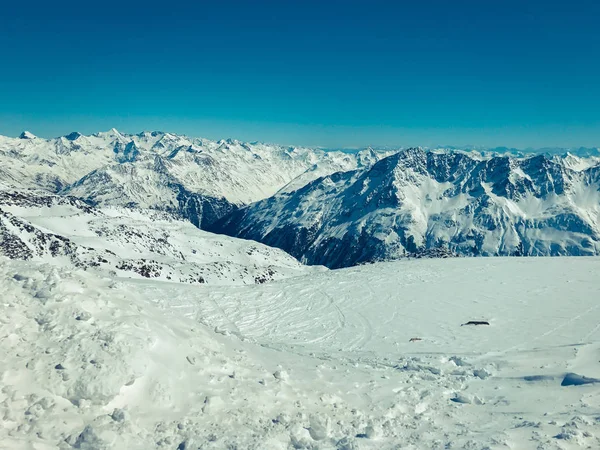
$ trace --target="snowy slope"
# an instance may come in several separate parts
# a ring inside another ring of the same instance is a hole
[[[376,264],[255,286],[221,288],[102,277],[93,272],[0,258],[0,381],[1,449],[67,449],[236,448],[269,449],[307,448],[318,449],[572,449],[600,447],[599,397],[597,384],[560,386],[568,373],[599,379],[598,258],[553,259],[519,258],[423,260]],[[489,320],[490,326],[460,326],[470,320]]]
[[[410,253],[420,253],[428,249],[443,248],[465,255],[596,255],[600,250],[600,165],[571,156],[560,158],[539,155],[523,158],[504,156],[483,157],[460,152],[427,151],[420,149],[407,149],[383,159],[366,169],[333,174],[316,180],[293,192],[284,192],[231,213],[213,227],[221,232],[278,247],[309,264],[322,264],[334,268],[379,260],[395,259]]]
[[[310,270],[282,251],[254,243],[198,230],[189,222],[175,219],[167,214],[155,211],[122,209],[98,209],[72,197],[57,196],[33,191],[0,191],[0,254],[16,259],[47,261],[68,267],[92,268],[105,274],[112,273],[121,276],[143,277],[175,282],[218,284],[261,283],[271,280],[305,273]]]

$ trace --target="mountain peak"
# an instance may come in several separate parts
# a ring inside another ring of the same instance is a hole
[[[38,137],[28,131],[24,131],[20,134],[19,138],[22,139],[34,139]]]
[[[78,132],[73,132],[69,134],[64,136],[65,138],[66,139],[70,141],[74,141],[78,139],[78,138],[82,136],[82,134]]]
[[[96,133],[96,136],[105,137],[115,137],[120,138],[124,136],[124,135],[115,128],[114,127],[109,130],[105,132],[102,132]]]

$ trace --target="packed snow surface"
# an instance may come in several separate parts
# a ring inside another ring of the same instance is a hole
[[[238,286],[198,286],[153,280],[121,278],[43,262],[0,259],[0,419],[0,448],[15,449],[221,449],[226,448],[407,449],[547,449],[600,448],[600,343],[600,258],[466,258],[408,260],[314,273],[260,285]],[[473,321],[490,323],[486,325],[462,325]]]

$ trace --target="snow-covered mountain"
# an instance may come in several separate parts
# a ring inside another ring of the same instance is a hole
[[[47,141],[25,132],[18,138],[0,137],[0,185],[9,188],[44,190],[56,195],[74,197],[101,208],[126,208],[131,210],[164,212],[173,218],[186,219],[199,228],[258,241],[280,248],[307,263],[339,267],[415,254],[451,255],[596,255],[600,233],[598,226],[599,210],[598,177],[600,157],[592,155],[594,149],[578,149],[575,154],[552,149],[543,154],[529,155],[509,148],[460,150],[432,149],[329,151],[226,140],[213,141],[160,132],[147,132],[131,135],[112,130],[87,136],[76,133]]]
[[[59,266],[94,270],[108,276],[142,278],[192,284],[258,284],[277,279],[305,274],[312,271],[282,251],[259,244],[199,230],[187,221],[178,220],[164,212],[138,209],[116,208],[97,209],[73,197],[52,195],[37,191],[6,191],[0,191],[0,254],[14,259],[49,262]]]
[[[434,248],[442,248],[465,255],[594,255],[600,251],[600,166],[572,155],[557,157],[537,155],[526,158],[472,155],[463,152],[427,151],[420,149],[407,149],[379,161],[368,169],[336,173],[313,181],[295,192],[279,194],[233,212],[214,226],[222,232],[280,247],[308,264],[322,264],[335,268],[379,260],[392,259]]]
[[[59,138],[46,140],[25,132],[18,138],[0,137],[0,179],[7,185],[18,188],[44,189],[51,192],[78,197],[102,206],[130,206],[163,210],[186,218],[199,227],[203,228],[239,206],[269,197],[287,186],[288,190],[333,172],[351,170],[371,163],[385,155],[367,150],[355,155],[319,150],[254,143],[245,143],[234,140],[213,141],[160,132],[147,132],[131,135],[112,130],[87,136],[75,132]]]

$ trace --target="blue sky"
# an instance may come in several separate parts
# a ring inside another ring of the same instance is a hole
[[[212,138],[233,138],[325,147],[350,147],[370,145],[417,145],[600,146],[600,59],[599,2],[587,1],[385,1],[199,1],[192,5],[178,2],[28,2],[25,7],[12,0],[0,17],[0,134],[15,135],[26,129],[46,138],[75,131],[90,133],[115,127],[126,132],[156,129]]]

